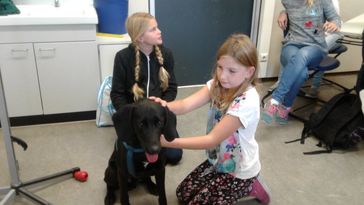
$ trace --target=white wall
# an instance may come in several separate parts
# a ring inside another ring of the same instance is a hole
[[[341,64],[338,70],[339,71],[358,71],[361,65],[362,60],[361,53],[361,47],[359,46],[347,45],[348,49],[348,51],[343,54],[339,57]],[[364,13],[364,11],[363,0],[339,0],[340,6],[340,12],[342,19],[344,22],[361,14]]]
[[[269,66],[268,61],[270,57],[269,50],[270,50],[271,34],[273,24],[272,19],[274,19],[274,8],[273,10],[276,1],[274,0],[263,0],[262,3],[261,8],[261,12],[260,25],[258,37],[258,42],[257,46],[260,63],[260,67],[258,75],[259,78],[267,76],[266,75],[267,69],[269,69]]]
[[[32,4],[37,4],[54,5],[54,0],[14,0],[12,1],[16,4],[25,4],[23,5]],[[73,4],[71,5],[78,4],[93,5],[93,0],[59,0],[60,4]]]
[[[129,0],[129,15],[136,12],[141,11],[148,12],[149,10],[149,1],[147,0]],[[28,5],[35,4],[50,5],[54,5],[54,1],[56,0],[13,0],[14,3],[18,5]],[[93,0],[59,0],[60,4],[63,5],[76,4],[93,5]]]
[[[149,1],[147,0],[129,0],[129,3],[128,12],[130,16],[132,13],[139,12],[149,12]]]

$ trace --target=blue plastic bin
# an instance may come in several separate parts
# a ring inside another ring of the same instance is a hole
[[[119,35],[127,33],[126,32],[125,23],[126,19],[128,16],[128,0],[94,0],[94,4],[98,17],[98,24],[97,29],[99,33],[115,34],[119,34]]]

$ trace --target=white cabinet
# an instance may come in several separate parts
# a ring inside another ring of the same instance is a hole
[[[51,114],[63,114],[54,116],[65,116],[66,113],[79,115],[96,111],[97,95],[100,84],[100,76],[98,52],[96,37],[97,14],[93,6],[73,7],[34,6],[28,5],[19,7],[21,15],[0,16],[0,66],[9,116],[14,117],[33,116],[40,121],[45,120]],[[47,117],[41,115],[48,115]]]
[[[127,47],[127,44],[118,44],[114,45],[99,45],[100,64],[101,76],[101,80],[103,80],[108,76],[113,74],[114,59],[117,52],[121,50],[126,47]]]
[[[10,117],[57,114],[91,111],[96,111],[97,95],[100,84],[100,77],[98,51],[96,40],[96,25],[71,25],[9,26],[0,26],[0,65],[4,87],[5,96]]]
[[[113,74],[114,61],[116,53],[121,50],[127,47],[130,43],[131,42],[129,36],[125,36],[122,38],[100,37],[97,37],[98,46],[99,52],[99,58],[101,74],[101,81],[102,81],[108,76]]]
[[[9,116],[19,116],[38,115],[43,114],[42,106],[39,87],[37,70],[34,56],[33,45],[32,43],[27,43],[23,44],[0,44],[0,65],[5,95]]]
[[[96,110],[96,98],[98,89],[100,85],[97,50],[97,45],[94,40],[93,42],[68,42],[46,43],[3,44],[0,44],[0,64],[9,116],[11,117],[35,115],[64,113],[88,111]]]
[[[35,56],[38,70],[39,82],[44,114],[50,114],[74,112],[87,111],[96,110],[96,98],[98,90],[100,84],[99,77],[97,46],[96,42],[68,42],[66,43],[35,43],[34,46]]]

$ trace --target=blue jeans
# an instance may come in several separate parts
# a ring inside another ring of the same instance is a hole
[[[283,46],[280,59],[282,67],[282,74],[278,86],[274,91],[271,97],[276,100],[286,107],[292,107],[294,101],[301,87],[307,78],[308,76],[308,67],[315,66],[319,64],[323,58],[328,54],[317,46],[310,46],[298,44],[289,44]]]
[[[326,35],[325,40],[327,44],[329,52],[330,51],[336,49],[340,46],[340,43],[337,43],[336,41],[341,38],[343,38],[343,35],[339,33],[331,33]],[[324,73],[323,71],[319,71],[313,77],[311,86],[317,88],[320,86]]]
[[[181,160],[183,154],[183,150],[182,149],[174,148],[166,148],[166,161],[168,164],[175,165]]]
[[[319,71],[313,75],[312,79],[311,88],[318,88],[320,86],[324,73],[324,71]]]

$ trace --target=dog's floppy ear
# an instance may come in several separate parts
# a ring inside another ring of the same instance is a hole
[[[129,104],[124,106],[115,113],[113,114],[112,118],[114,125],[118,138],[119,139],[125,142],[129,142],[130,139],[133,135],[134,137],[134,130],[131,123],[132,121],[132,115],[134,107],[132,104]]]
[[[173,138],[179,137],[179,135],[176,128],[177,126],[177,122],[176,115],[172,112],[166,107],[164,107],[165,111],[165,116],[166,114],[164,127],[162,131],[163,135],[164,133],[165,138],[167,141],[171,141],[175,139]]]

